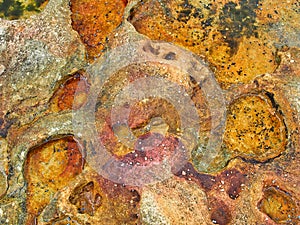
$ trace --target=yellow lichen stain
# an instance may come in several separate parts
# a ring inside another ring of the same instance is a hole
[[[287,142],[286,138],[287,134],[286,128],[281,114],[272,106],[271,100],[269,100],[267,96],[252,95],[248,95],[236,99],[229,107],[226,124],[226,128],[224,136],[224,142],[228,152],[232,157],[240,156],[246,159],[250,159],[262,162],[279,155],[284,151]]]
[[[215,66],[214,72],[218,81],[224,88],[227,84],[249,83],[252,81],[258,76],[266,73],[270,73],[274,72],[278,65],[276,64],[275,59],[275,55],[276,49],[272,46],[265,42],[263,42],[259,39],[254,37],[247,38],[243,37],[240,42],[237,52],[234,55],[230,56],[230,48],[227,46],[221,46],[213,51],[213,55],[208,55],[208,60],[212,62]]]
[[[277,223],[282,224],[293,224],[295,223],[290,223],[295,220],[295,215],[296,217],[297,211],[296,204],[292,197],[287,193],[283,191],[278,188],[272,186],[265,189],[263,198],[258,204],[258,206],[259,210],[266,214],[273,220]]]
[[[256,20],[256,13],[258,6],[252,2],[250,6],[241,1],[220,1],[216,2],[208,1],[182,1],[178,0],[166,1],[154,1],[148,0],[139,5],[133,10],[129,20],[135,27],[137,31],[155,40],[161,40],[174,43],[186,48],[191,51],[204,58],[209,62],[211,67],[216,74],[216,78],[224,89],[233,84],[248,83],[257,76],[266,73],[272,73],[277,67],[275,60],[276,47],[269,41],[267,32],[259,28],[259,21]]]

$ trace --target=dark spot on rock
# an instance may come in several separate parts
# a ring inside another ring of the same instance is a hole
[[[220,178],[217,178],[225,181],[228,185],[229,186],[226,192],[228,192],[227,193],[231,199],[235,199],[238,198],[240,193],[242,189],[242,184],[244,184],[247,180],[247,176],[239,171],[235,169],[231,170],[227,170],[223,172],[222,173]]]
[[[7,19],[13,20],[18,19],[22,17],[25,11],[31,12],[35,12],[37,13],[41,11],[41,7],[43,3],[47,2],[49,0],[36,0],[32,2],[27,3],[26,1],[12,0],[3,0],[0,4],[0,18],[3,17]]]
[[[200,186],[207,191],[211,190],[213,186],[216,182],[215,177],[211,175],[203,174],[199,173],[196,171],[191,163],[187,163],[185,166],[176,173],[175,174],[176,176],[184,178],[187,180],[192,180],[199,184],[199,186]]]
[[[172,52],[167,53],[164,57],[164,59],[169,60],[175,60],[176,58],[176,53]]]
[[[255,25],[256,19],[256,14],[255,10],[257,9],[259,0],[240,0],[238,4],[234,2],[229,2],[225,4],[219,17],[222,27],[221,31],[222,35],[226,36],[226,41],[230,46],[236,49],[232,49],[232,53],[237,51],[236,47],[238,46],[239,39],[243,36],[249,37],[252,36],[257,36],[257,30],[256,32],[257,26]]]
[[[140,202],[141,198],[140,194],[138,193],[139,192],[134,189],[130,190],[131,194],[132,192],[132,196],[131,200],[135,203],[136,203]]]
[[[0,4],[0,14],[3,14],[4,16],[4,18],[16,19],[20,18],[23,14],[24,10],[24,8],[21,2],[13,0],[5,0],[1,3]]]
[[[212,21],[213,23],[214,18],[209,18],[201,22],[202,27],[205,28],[209,26],[212,26]]]
[[[274,94],[269,92],[265,91],[266,96],[269,98],[272,104],[273,108],[276,108],[274,109],[278,110],[279,105],[277,104],[274,98]]]
[[[0,137],[6,138],[8,133],[9,128],[11,127],[15,120],[11,120],[11,121],[4,119],[0,118]]]
[[[190,15],[192,12],[192,10],[190,9],[184,9],[180,11],[178,16],[178,20],[184,22],[188,21],[190,19]]]
[[[94,193],[94,182],[90,181],[92,182],[86,183],[88,184],[81,185],[75,188],[69,198],[70,203],[77,207],[79,213],[83,214],[87,213],[91,216],[93,216],[96,210],[101,206],[102,202],[102,198],[99,193]]]
[[[133,219],[138,219],[139,218],[138,214],[132,214],[129,216]]]
[[[198,8],[191,4],[190,4],[188,0],[184,0],[184,2],[183,3],[178,5],[180,9],[178,12],[177,17],[173,19],[175,19],[181,22],[186,23],[192,18],[190,17],[199,18],[197,19],[201,19],[203,18],[203,14],[201,8]]]
[[[149,52],[155,55],[159,55],[160,54],[159,49],[160,51],[160,47],[156,48],[153,47],[149,41],[148,43],[146,43],[143,47],[143,51],[148,52]]]
[[[225,225],[229,224],[232,218],[231,214],[227,205],[221,200],[219,200],[215,198],[214,198],[209,201],[209,202],[211,210],[211,220],[214,224]]]

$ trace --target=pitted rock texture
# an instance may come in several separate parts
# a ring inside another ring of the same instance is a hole
[[[246,225],[251,224],[300,224],[300,54],[299,1],[259,0],[169,0],[120,0],[116,1],[92,0],[52,0],[46,1],[0,0],[0,224],[40,225],[61,224],[102,224],[107,225],[134,224],[192,224]],[[140,88],[156,94],[134,102],[130,101]],[[166,170],[148,170],[147,166],[161,164]],[[98,142],[103,144],[108,155],[100,154]],[[186,96],[190,101],[180,102],[180,96]],[[167,92],[172,101],[159,95]],[[145,171],[155,178],[150,183]],[[127,183],[136,170],[134,181]]]

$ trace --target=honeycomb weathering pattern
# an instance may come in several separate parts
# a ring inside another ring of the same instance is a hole
[[[213,75],[202,61],[194,55],[174,45],[164,42],[155,42],[147,40],[137,42],[133,42],[126,45],[122,45],[108,52],[104,55],[104,59],[96,61],[87,71],[90,75],[91,86],[88,99],[87,104],[78,111],[74,110],[74,114],[73,121],[75,134],[78,140],[85,141],[87,144],[86,160],[95,170],[108,179],[118,183],[123,183],[129,185],[141,186],[170,178],[174,172],[175,173],[182,168],[189,159],[192,149],[186,149],[185,140],[191,132],[197,140],[200,127],[198,115],[195,104],[190,97],[180,85],[170,81],[161,77],[144,77],[136,79],[123,88],[113,100],[110,119],[112,124],[124,124],[128,127],[129,116],[133,103],[153,98],[159,98],[164,99],[172,105],[178,114],[181,123],[180,130],[181,133],[179,139],[183,144],[178,144],[171,156],[158,162],[154,162],[147,165],[132,165],[132,162],[125,162],[120,161],[108,151],[98,137],[95,118],[95,114],[98,96],[103,90],[103,85],[119,70],[132,64],[150,62],[154,62],[173,67],[189,75],[186,79],[191,79],[196,81],[200,86],[208,103],[211,117],[212,125],[211,135],[206,147],[210,150],[202,153],[204,156],[198,167],[199,171],[208,171],[214,158],[219,154],[225,122],[225,101],[220,87],[214,79]],[[136,143],[142,143],[142,139],[136,138]],[[128,135],[135,137],[130,130]]]
[[[300,102],[300,56],[299,1],[259,0],[131,0],[0,0],[0,105],[0,224],[48,225],[53,224],[143,224],[147,225],[158,224],[263,224],[267,225],[284,224],[298,225],[300,220],[300,138],[299,134]]]

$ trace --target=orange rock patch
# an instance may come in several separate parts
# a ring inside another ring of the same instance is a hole
[[[88,94],[89,89],[89,85],[87,81],[87,79],[84,75],[83,72],[76,72],[73,76],[60,85],[58,89],[54,94],[51,100],[51,105],[50,107],[51,111],[55,112],[59,112],[64,110],[68,110],[77,109],[79,108],[86,102]]]
[[[50,201],[54,194],[60,189],[64,187],[77,175],[81,173],[84,162],[77,142],[71,137],[66,137],[59,139],[50,141],[31,150],[28,155],[25,165],[25,175],[27,182],[27,207],[28,217],[27,224],[32,224],[35,218]]]
[[[230,106],[227,116],[226,128],[224,138],[224,142],[227,148],[228,152],[231,156],[240,156],[247,159],[257,160],[261,162],[280,155],[285,150],[287,133],[285,125],[281,114],[280,114],[267,96],[250,95],[241,97],[233,102]]]
[[[123,16],[124,9],[126,5],[126,2],[122,0],[113,1],[95,0],[71,0],[70,2],[72,14],[71,16],[73,29],[78,32],[82,41],[86,47],[87,51],[87,56],[90,62],[91,61],[100,56],[105,45],[107,36],[117,27],[121,24]]]
[[[256,18],[257,5],[255,1],[221,1],[206,3],[208,2],[174,0],[170,1],[155,1],[149,0],[143,2],[133,10],[129,20],[135,27],[137,31],[155,40],[162,40],[175,43],[205,58],[211,65],[221,86],[226,88],[232,84],[243,83],[247,83],[251,81],[258,75],[266,73],[271,73],[276,69],[277,65],[275,58],[276,54],[276,48],[269,42],[267,34],[258,29],[258,22]]]

